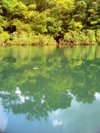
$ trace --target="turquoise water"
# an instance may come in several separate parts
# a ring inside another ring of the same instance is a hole
[[[0,133],[99,133],[100,131],[100,46],[85,47],[81,46],[77,46],[75,47],[63,47],[59,48],[53,47],[1,47],[0,50]]]

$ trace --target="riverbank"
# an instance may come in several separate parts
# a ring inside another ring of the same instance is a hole
[[[54,38],[53,36],[42,34],[35,34],[34,32],[30,32],[30,33],[22,31],[18,32],[14,32],[10,34],[9,33],[5,31],[0,34],[0,45],[3,46],[9,46],[13,45],[20,46],[24,46],[28,45],[35,46],[42,46],[46,45],[48,46],[52,45],[61,46],[67,45],[71,46],[78,45],[99,45],[100,43],[100,30],[92,30],[86,29],[88,30],[78,31],[74,31],[70,30],[69,32],[65,33],[64,37],[59,39]]]
[[[99,0],[95,1],[86,1],[84,0],[80,1],[78,0],[74,1],[64,0],[63,2],[59,2],[56,0],[45,1],[42,3],[34,0],[30,2],[29,0],[26,2],[22,0],[21,1],[13,0],[14,1],[8,0],[2,0],[0,3],[0,44],[1,46],[14,45],[22,46],[29,45],[35,46],[36,45],[41,46],[48,45],[46,46],[53,45],[61,46],[66,45],[72,46],[75,45],[96,45],[100,43],[100,13],[100,2]]]

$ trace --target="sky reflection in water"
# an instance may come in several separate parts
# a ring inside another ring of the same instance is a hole
[[[99,90],[100,84],[100,74],[99,76],[100,68],[100,47],[98,47],[98,51],[96,52],[97,47],[93,46],[94,47],[83,47],[63,48],[57,49],[53,48],[49,48],[37,47],[19,47],[15,49],[15,47],[7,47],[7,49],[1,48],[0,51],[0,133],[5,131],[7,133],[41,133],[41,132],[46,133],[96,133],[100,132],[100,88]]]
[[[0,131],[4,132],[6,129],[6,127],[8,123],[8,118],[6,113],[4,113],[3,108],[3,106],[1,104],[2,101],[0,97]]]
[[[55,111],[50,114],[50,116],[49,116],[52,123],[54,127],[58,125],[62,125],[64,130],[65,130],[66,133],[96,133],[100,132],[100,94],[96,93],[96,101],[93,102],[93,104],[83,104],[82,102],[78,103],[75,99],[75,98],[72,100],[71,107],[70,107],[66,109],[60,110],[60,109]]]
[[[56,132],[58,129],[58,133],[62,132],[69,133],[98,133],[100,130],[100,95],[99,93],[95,93],[96,99],[92,104],[86,104],[88,103],[83,104],[82,102],[77,102],[74,97],[71,103],[71,107],[70,107],[66,109],[59,109],[51,112],[49,115],[47,122],[43,119],[40,121],[34,120],[36,121],[31,121],[31,122],[25,119],[25,117],[23,114],[19,115],[14,115],[13,112],[10,111],[10,112],[7,117],[7,114],[3,112],[3,106],[1,105],[2,101],[0,98],[0,131],[4,132],[5,131],[13,131],[13,133],[25,133],[29,132],[32,133],[33,131],[38,133],[43,132]],[[20,94],[20,101],[24,102],[23,99],[23,98]],[[4,92],[0,92],[3,93],[4,95]],[[53,130],[50,129],[52,128]],[[13,127],[12,125],[13,123]],[[53,128],[54,126],[54,130]],[[6,93],[7,95],[7,92]]]

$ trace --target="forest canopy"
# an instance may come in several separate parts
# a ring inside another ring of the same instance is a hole
[[[60,1],[56,0],[4,0],[0,1],[0,44],[6,43],[11,44],[36,44],[43,45],[56,43],[56,41],[63,41],[66,43],[72,41],[76,44],[80,44],[82,41],[82,44],[93,44],[100,43],[100,0],[94,1],[96,0],[64,0]]]

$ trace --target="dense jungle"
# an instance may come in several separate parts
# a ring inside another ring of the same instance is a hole
[[[4,45],[2,46],[9,45],[55,45],[58,43],[62,45],[84,45],[88,44],[92,45],[99,44],[100,42],[100,0],[64,0],[60,1],[56,0],[0,0],[0,45]]]

